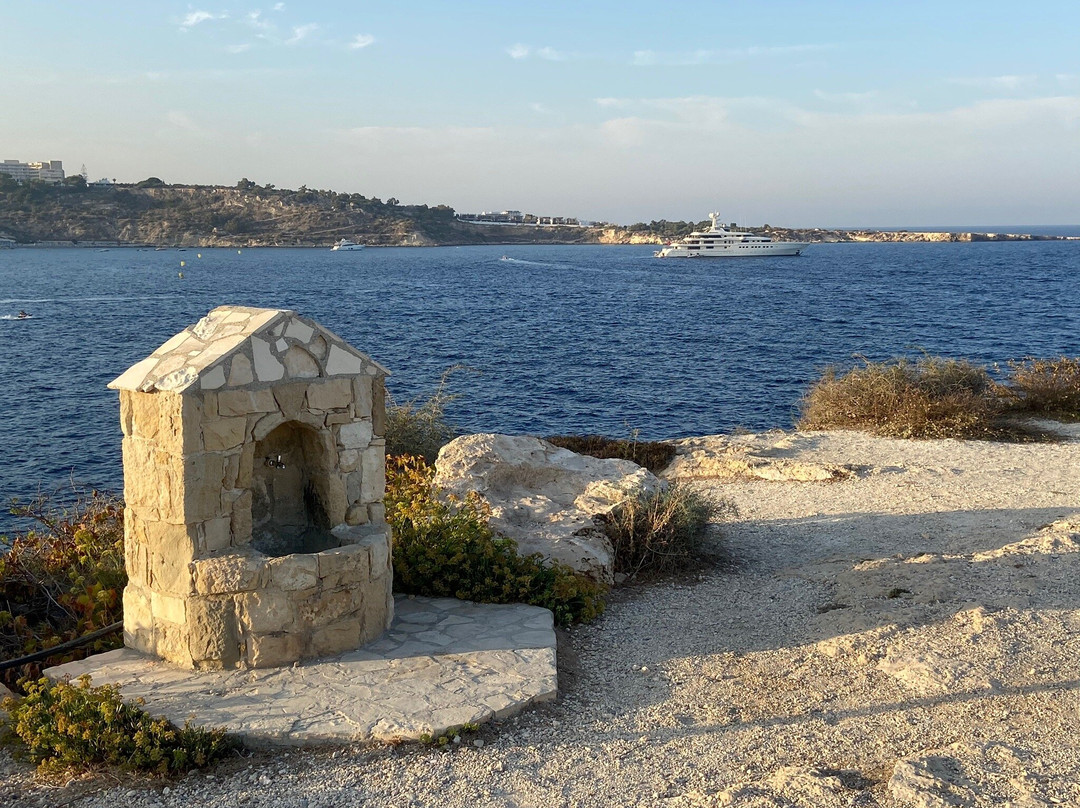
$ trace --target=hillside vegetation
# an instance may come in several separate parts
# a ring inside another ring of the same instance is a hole
[[[343,237],[373,245],[427,246],[445,244],[597,242],[596,230],[585,228],[477,225],[458,221],[452,208],[444,205],[402,205],[394,198],[384,201],[362,195],[307,189],[289,190],[242,180],[235,187],[168,185],[153,177],[134,185],[117,185],[101,188],[89,187],[76,176],[59,186],[33,182],[20,185],[0,174],[0,232],[20,243],[59,241],[196,246],[328,246]]]

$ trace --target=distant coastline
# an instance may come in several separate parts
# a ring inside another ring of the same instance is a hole
[[[370,246],[455,246],[535,244],[661,245],[707,226],[709,222],[657,221],[624,225],[606,223],[578,224],[576,219],[524,216],[521,223],[505,224],[473,221],[446,205],[402,205],[396,200],[303,188],[293,191],[243,180],[235,186],[167,185],[153,178],[134,185],[88,186],[84,184],[0,183],[0,247],[178,248],[329,247],[343,237]],[[813,243],[1080,241],[1080,228],[971,229],[791,228],[766,225],[742,227],[781,240]]]

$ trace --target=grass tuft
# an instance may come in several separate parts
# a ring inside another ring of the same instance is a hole
[[[723,513],[734,513],[734,507],[727,503],[716,504],[690,484],[676,482],[651,494],[643,493],[626,501],[605,518],[605,530],[613,545],[615,572],[634,577],[640,574],[661,575],[682,569],[701,549],[708,523]]]

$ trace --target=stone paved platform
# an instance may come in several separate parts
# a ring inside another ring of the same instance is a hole
[[[189,719],[197,726],[227,728],[253,746],[300,746],[371,740],[417,739],[426,734],[437,736],[465,723],[478,723],[515,714],[531,704],[554,699],[557,690],[556,643],[551,612],[527,605],[479,605],[451,599],[396,598],[394,621],[389,631],[373,643],[341,655],[280,668],[202,672],[178,669],[126,647],[46,670],[51,679],[89,674],[94,685],[118,683],[125,698],[144,698],[146,711],[181,725]]]

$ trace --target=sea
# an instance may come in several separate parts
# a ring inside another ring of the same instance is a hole
[[[157,250],[72,248],[0,250],[0,504],[48,493],[64,503],[74,488],[122,491],[118,396],[106,383],[216,306],[227,304],[292,309],[322,324],[391,370],[388,386],[395,401],[421,400],[434,391],[449,368],[447,418],[462,432],[490,431],[540,435],[594,433],[620,438],[654,439],[793,426],[803,393],[825,368],[899,356],[944,355],[1002,367],[1011,359],[1080,355],[1080,241],[990,243],[814,244],[801,257],[687,261],[654,259],[652,246],[500,246],[370,249],[354,252],[290,248]],[[27,527],[0,510],[0,536]],[[1080,235],[1077,228],[1050,228],[1054,235]]]

